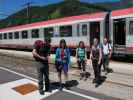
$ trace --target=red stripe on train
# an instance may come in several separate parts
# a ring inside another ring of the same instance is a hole
[[[43,25],[47,25],[63,22],[69,22],[78,20],[93,19],[100,18],[104,18],[106,16],[106,12],[97,12],[99,13],[86,14],[74,16],[67,17],[56,19],[49,20],[45,21],[35,22],[30,24],[20,25],[12,27],[4,28],[5,29],[0,29],[0,33],[1,32],[17,29],[27,28],[31,28],[37,26],[38,26],[38,27]]]
[[[122,9],[112,11],[112,17],[117,16],[128,15],[133,14],[133,7],[130,8]]]
[[[127,47],[128,52],[129,51],[133,51],[133,47]]]

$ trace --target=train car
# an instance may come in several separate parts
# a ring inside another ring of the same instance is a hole
[[[23,25],[16,26],[3,29],[0,29],[0,47],[3,48],[7,48],[26,49],[31,49],[34,42],[39,39],[42,40],[45,38],[50,37],[52,41],[52,47],[55,48],[58,46],[59,42],[61,39],[65,39],[67,43],[70,48],[76,48],[77,44],[78,46],[79,41],[84,41],[89,52],[90,45],[92,44],[93,38],[97,37],[102,43],[103,38],[105,34],[105,21],[107,14],[107,12],[97,12],[99,13],[85,14],[77,16],[68,17],[57,19],[39,22]]]
[[[112,11],[111,13],[107,12],[101,12],[89,14],[85,14],[81,15],[68,17],[51,20],[38,22],[32,23],[31,24],[19,25],[14,27],[10,27],[2,29],[0,29],[0,48],[24,49],[32,49],[32,46],[36,40],[41,39],[39,40],[44,40],[44,38],[50,37],[52,41],[52,44],[51,42],[53,48],[57,48],[61,39],[65,39],[67,43],[67,44],[70,48],[75,49],[80,41],[84,41],[86,45],[88,52],[89,52],[91,46],[94,38],[98,38],[102,43],[103,41],[104,36],[108,37],[112,42],[113,48],[113,54],[117,56],[121,56],[120,55],[124,56],[129,55],[133,55],[133,8],[127,8],[125,9],[121,9]]]
[[[113,52],[115,56],[124,56],[131,55],[132,57],[133,53],[133,8],[127,8],[125,9],[115,10],[111,12],[110,24],[110,28],[111,34],[110,32],[110,37],[113,43]]]

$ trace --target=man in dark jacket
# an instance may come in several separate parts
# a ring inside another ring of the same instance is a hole
[[[45,90],[46,92],[50,91],[49,84],[50,86],[49,77],[49,69],[48,60],[50,52],[50,41],[47,39],[44,40],[46,41],[39,40],[35,41],[33,50],[32,52],[33,56],[37,62],[36,61],[37,66],[38,80],[39,89],[39,93],[42,95],[44,95],[43,86],[44,88],[43,80],[45,77]]]

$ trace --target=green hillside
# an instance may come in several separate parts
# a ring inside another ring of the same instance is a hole
[[[95,4],[95,5],[104,7],[111,10],[120,9],[131,7],[133,7],[133,0],[121,0],[116,2],[112,2],[108,3],[110,2],[99,3]]]
[[[99,11],[107,10],[107,9],[102,7],[102,6],[92,4],[81,2],[78,0],[63,0],[65,1],[56,4],[52,4],[44,6],[34,6],[30,7],[29,12],[30,10],[29,15],[30,15],[28,19],[27,16],[27,10],[26,8],[12,15],[5,19],[0,21],[0,28],[2,28],[6,27],[19,25],[28,23],[40,21],[45,20],[59,18],[69,16],[78,15],[86,13],[98,12]]]

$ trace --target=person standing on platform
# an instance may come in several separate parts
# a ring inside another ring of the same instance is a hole
[[[98,40],[96,37],[93,41],[93,45],[92,45],[90,57],[91,59],[94,72],[95,79],[94,77],[93,83],[97,83],[96,84],[97,87],[101,82],[101,66],[102,52],[101,48],[98,42]]]
[[[78,67],[81,72],[80,73],[80,79],[84,78],[84,76],[86,81],[87,78],[87,76],[86,73],[87,75],[86,70],[86,66],[87,56],[84,42],[82,41],[80,41],[79,44],[78,48],[76,50],[76,55]]]
[[[102,58],[103,69],[105,69],[102,71],[106,72],[106,74],[113,71],[113,70],[109,68],[109,61],[111,57],[112,53],[112,48],[110,43],[109,43],[107,38],[105,37],[103,41],[102,48],[103,58],[102,56],[103,60]]]
[[[38,78],[39,92],[41,95],[44,95],[45,92],[49,92],[51,91],[50,88],[49,73],[49,66],[48,62],[50,53],[50,41],[49,39],[45,39],[45,41],[39,40],[35,41],[33,50],[32,52],[33,56],[37,62],[36,61],[37,70]],[[44,84],[43,83],[43,79],[45,79],[45,91],[43,91]]]
[[[58,74],[58,76],[60,84],[59,90],[63,91],[62,90],[63,88],[62,79],[62,70],[64,73],[66,83],[65,84],[67,87],[68,83],[68,72],[70,60],[70,51],[66,44],[66,41],[64,39],[60,40],[60,42],[59,48],[57,48],[56,52],[55,63]],[[65,88],[70,89],[68,87]]]

